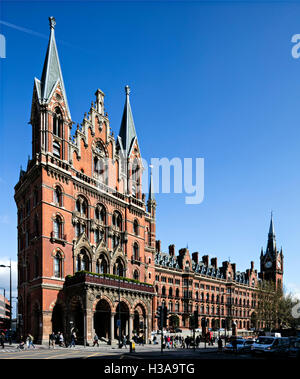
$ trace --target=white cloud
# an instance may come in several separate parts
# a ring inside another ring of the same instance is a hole
[[[295,283],[289,283],[285,286],[287,293],[291,293],[293,296],[294,297],[300,300],[300,285]]]

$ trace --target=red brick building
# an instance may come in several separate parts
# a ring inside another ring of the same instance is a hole
[[[38,342],[47,342],[51,330],[64,332],[67,337],[74,327],[79,338],[91,342],[95,332],[105,339],[117,339],[120,318],[122,335],[132,335],[133,331],[142,332],[149,337],[151,330],[157,328],[155,316],[157,305],[165,301],[171,313],[179,317],[179,326],[189,328],[189,314],[197,308],[200,315],[207,317],[211,328],[224,325],[227,316],[236,321],[238,328],[245,329],[251,327],[251,316],[255,307],[255,288],[259,277],[252,261],[250,269],[243,273],[236,271],[235,263],[225,262],[218,268],[216,257],[210,260],[204,255],[200,261],[198,253],[189,254],[188,249],[181,249],[176,257],[174,244],[170,246],[167,254],[161,252],[160,242],[155,240],[156,216],[156,202],[150,186],[147,202],[141,188],[142,160],[129,99],[130,89],[125,86],[125,104],[118,138],[112,132],[108,116],[104,110],[104,93],[98,89],[88,111],[72,137],[71,132],[73,123],[68,103],[54,35],[55,19],[50,17],[50,37],[41,78],[34,81],[30,124],[32,128],[32,157],[28,162],[26,170],[21,170],[19,181],[15,187],[15,199],[18,211],[18,312],[23,318],[22,333],[32,332]],[[283,255],[276,250],[275,236],[271,219],[268,247],[261,257],[261,277],[282,281]]]

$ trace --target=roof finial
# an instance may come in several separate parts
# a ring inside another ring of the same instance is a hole
[[[49,17],[50,30],[51,29],[55,29],[56,22],[54,17],[50,16],[52,17]]]
[[[128,95],[129,97],[130,92],[130,88],[127,84],[125,87],[125,91],[126,95]]]

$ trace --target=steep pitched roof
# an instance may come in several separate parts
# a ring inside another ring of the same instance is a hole
[[[67,100],[61,68],[57,48],[55,38],[55,34],[54,30],[56,23],[54,17],[49,17],[50,27],[50,34],[48,46],[44,64],[41,78],[40,83],[36,78],[35,83],[37,91],[40,97],[39,99],[41,103],[47,103],[50,99],[53,91],[58,83],[60,85],[66,105],[67,111],[70,118],[71,118],[70,112]]]
[[[134,122],[130,104],[129,97],[130,91],[130,87],[127,85],[125,88],[126,97],[124,109],[120,128],[118,140],[124,153],[126,153],[125,154],[127,158],[134,143],[134,142],[137,138]]]

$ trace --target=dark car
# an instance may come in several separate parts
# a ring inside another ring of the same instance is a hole
[[[291,359],[292,358],[300,359],[300,339],[295,339],[297,340],[292,340],[290,346],[288,355]]]
[[[178,328],[176,328],[175,331],[175,333],[182,333],[182,330]]]

